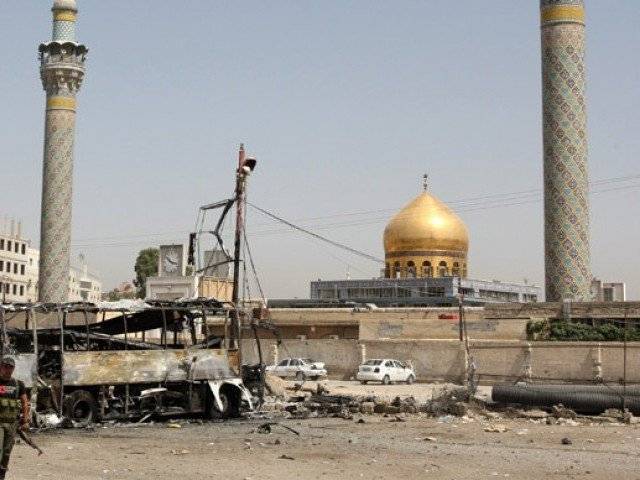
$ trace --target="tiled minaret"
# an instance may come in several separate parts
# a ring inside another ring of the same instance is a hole
[[[39,302],[66,302],[68,298],[72,205],[73,154],[75,130],[76,98],[84,76],[84,65],[87,48],[76,42],[75,31],[77,8],[75,0],[55,0],[53,6],[53,27],[52,42],[40,44],[40,73],[46,96],[46,103],[41,220],[39,285]]]
[[[583,0],[541,0],[542,87],[543,97],[544,197],[545,232],[545,280],[547,301],[574,300],[588,300],[591,280],[589,238],[589,218],[585,78],[585,16]]]

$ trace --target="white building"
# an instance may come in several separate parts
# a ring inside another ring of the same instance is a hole
[[[21,236],[21,225],[12,220],[9,228],[5,225],[0,231],[0,301],[19,301],[23,302],[37,300],[32,291],[34,283],[30,273],[35,261],[31,255],[30,242]],[[34,266],[37,271],[37,258]],[[35,283],[37,285],[37,275]]]
[[[74,302],[83,302],[96,303],[101,301],[101,290],[102,286],[100,281],[95,274],[88,272],[88,267],[86,263],[81,263],[80,267],[73,266],[70,268],[69,281],[69,301]]]
[[[0,225],[0,302],[36,302],[38,298],[39,250],[31,248],[31,241],[22,237],[20,224],[12,220],[11,227]],[[69,301],[78,302],[82,301],[95,303],[100,301],[101,283],[97,276],[88,272],[88,267],[83,257],[80,257],[80,267],[72,266],[69,273]]]
[[[199,297],[215,298],[221,301],[230,301],[232,292],[232,282],[229,278],[229,263],[223,261],[228,259],[228,254],[220,256],[212,252],[205,252],[205,267],[199,275],[186,275],[186,262],[184,245],[163,245],[159,247],[158,276],[148,277],[146,281],[146,298],[150,300],[164,300],[171,301],[183,298],[194,298]]]
[[[604,282],[594,277],[591,284],[591,291],[594,301],[601,302],[622,301],[626,301],[626,286],[624,282]]]

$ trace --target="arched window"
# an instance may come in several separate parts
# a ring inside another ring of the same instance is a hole
[[[454,262],[452,268],[452,276],[459,277],[460,275],[460,269],[459,264],[458,262]]]
[[[415,278],[416,276],[416,267],[414,262],[413,261],[409,261],[407,264],[407,275],[405,275],[409,278]]]
[[[394,265],[393,278],[400,278],[401,276],[401,271],[400,262],[395,262]]]
[[[433,277],[433,269],[432,265],[430,261],[424,261],[422,264],[422,276],[425,277]]]
[[[390,268],[390,264],[388,263],[385,264],[384,277],[386,278],[390,278],[391,276]]]
[[[439,264],[438,271],[438,276],[443,277],[445,277],[449,275],[447,263],[445,261],[441,261]]]

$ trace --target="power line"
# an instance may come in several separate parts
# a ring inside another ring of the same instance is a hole
[[[456,208],[455,212],[462,213],[486,210],[542,202],[542,189],[531,189],[514,192],[499,193],[463,198],[463,199],[444,201],[448,205],[461,205],[462,208]],[[189,232],[185,229],[141,234],[81,238],[78,242],[73,244],[73,248],[112,247],[120,247],[147,244],[145,240],[154,237],[163,237],[175,240],[176,236],[168,237],[174,233],[179,233],[186,236]],[[388,216],[378,216],[378,217],[330,223],[318,223],[304,226],[310,228],[327,230],[335,228],[365,226],[388,221]],[[297,222],[370,215],[396,211],[399,209],[374,209],[352,212],[339,213],[330,215],[304,218],[295,220]],[[591,182],[591,186],[602,186],[639,179],[640,174],[636,174],[598,180]],[[630,184],[600,189],[591,189],[590,194],[594,195],[614,191],[634,190],[640,188],[640,184]],[[286,232],[286,229],[254,230],[253,235],[258,236]],[[104,242],[104,240],[127,240],[130,239],[141,239],[134,241],[124,241]]]
[[[350,247],[341,243],[332,240],[290,222],[247,201],[248,205],[265,215],[290,227],[295,230],[299,231],[339,248],[366,259],[379,263],[384,263],[384,260],[378,258]]]

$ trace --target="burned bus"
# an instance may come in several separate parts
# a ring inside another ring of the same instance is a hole
[[[215,319],[228,325],[232,307],[211,299],[198,299],[185,302],[153,302],[133,301],[101,304],[25,305],[0,305],[0,322],[3,354],[13,355],[16,361],[15,377],[23,381],[30,391],[36,424],[51,425],[64,422],[77,426],[84,426],[94,422],[114,420],[144,420],[149,418],[199,414],[211,418],[238,417],[242,411],[253,409],[253,398],[239,374],[238,350],[227,344],[226,336],[209,335],[209,320]]]

